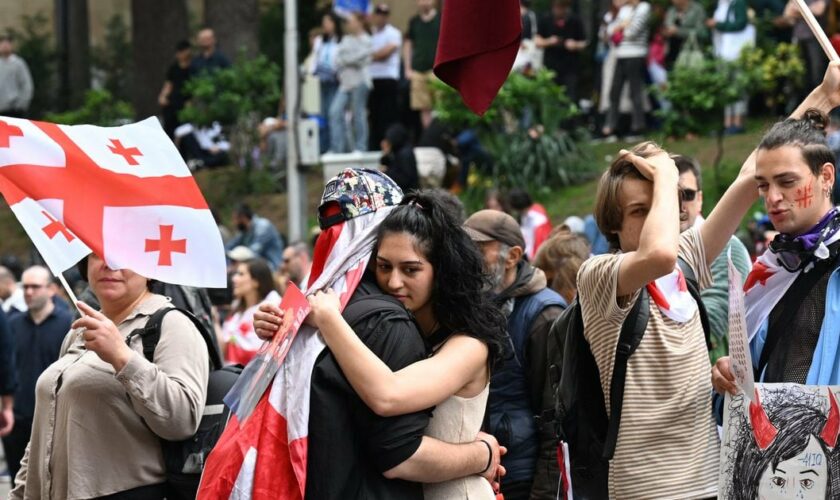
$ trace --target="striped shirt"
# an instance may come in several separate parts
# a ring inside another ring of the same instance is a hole
[[[712,412],[710,364],[699,314],[682,325],[664,316],[654,302],[650,300],[650,317],[644,337],[628,363],[621,421],[615,455],[610,464],[609,485],[610,498],[629,499],[688,499],[714,497],[717,489],[719,444]],[[599,369],[608,415],[609,411],[609,392],[617,342],[623,322],[639,295],[638,291],[630,296],[616,298],[619,266],[624,255],[607,254],[594,257],[583,264],[578,275],[578,292],[582,311],[585,337],[590,344]],[[680,236],[679,255],[695,270],[701,289],[711,284],[711,275],[698,229],[691,229]]]

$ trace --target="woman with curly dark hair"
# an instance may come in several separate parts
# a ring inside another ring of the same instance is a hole
[[[406,196],[401,205],[392,211],[379,227],[374,261],[376,280],[382,290],[400,300],[414,315],[420,329],[434,354],[395,373],[363,344],[340,314],[338,296],[331,290],[310,296],[311,316],[350,383],[365,403],[376,413],[383,416],[399,415],[435,407],[434,414],[426,431],[427,435],[449,442],[470,442],[474,440],[482,424],[488,393],[491,367],[502,356],[505,319],[488,295],[481,253],[434,193],[420,192]],[[495,498],[489,483],[479,475],[451,481],[424,485],[425,499]]]

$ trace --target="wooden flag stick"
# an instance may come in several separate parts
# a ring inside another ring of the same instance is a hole
[[[78,304],[78,300],[72,289],[61,272],[60,271],[57,275],[65,290],[72,301],[73,305],[82,317],[86,315],[80,310]]]
[[[820,25],[817,21],[810,9],[806,4],[804,0],[794,0],[803,18],[822,47],[830,62],[836,61],[840,61],[840,58]]]

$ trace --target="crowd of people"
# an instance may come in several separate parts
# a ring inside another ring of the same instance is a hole
[[[722,393],[737,391],[727,350],[729,308],[727,258],[743,273],[756,373],[760,381],[835,384],[830,336],[840,217],[832,203],[835,157],[825,141],[826,113],[840,103],[840,64],[831,64],[824,79],[789,118],[771,128],[744,163],[736,180],[704,219],[700,167],[695,160],[646,141],[619,154],[601,178],[591,218],[570,217],[553,228],[543,207],[522,190],[488,193],[486,208],[466,217],[457,199],[441,189],[403,192],[386,174],[365,170],[346,170],[337,177],[351,187],[378,185],[375,205],[390,210],[377,220],[368,270],[355,294],[379,296],[374,315],[360,322],[329,288],[308,291],[311,324],[319,330],[329,354],[314,365],[309,454],[308,498],[340,498],[347,493],[404,498],[494,498],[497,487],[507,499],[555,498],[560,480],[554,410],[557,362],[564,357],[551,329],[568,307],[580,307],[584,334],[599,372],[602,394],[609,395],[618,337],[641,295],[651,302],[644,335],[627,365],[617,443],[604,486],[611,498],[708,498],[716,495],[720,449],[715,417]],[[146,279],[128,270],[114,271],[93,254],[78,265],[97,306],[79,304],[85,316],[77,320],[46,268],[34,265],[21,274],[0,267],[0,338],[3,442],[14,483],[12,498],[61,497],[163,498],[166,494],[158,439],[182,439],[195,431],[207,388],[207,351],[192,322],[177,314],[165,323],[153,358],[144,357],[141,340],[128,335],[169,302]],[[285,246],[276,228],[243,205],[233,215],[237,233],[229,238],[231,297],[210,312],[226,363],[246,364],[283,323],[278,303],[288,283],[305,286],[310,269],[310,245],[299,241]],[[750,272],[752,255],[733,234],[757,198],[762,197],[776,235]],[[359,196],[340,196],[328,188],[319,210],[322,227],[376,214]],[[758,286],[768,268],[778,272],[780,285]],[[688,278],[704,290],[697,300],[679,284]],[[586,236],[593,220],[598,237]]]
[[[82,301],[75,305],[47,268],[3,258],[0,273],[0,430],[14,498],[172,499],[162,442],[191,438],[205,413],[211,357],[201,327],[203,320],[226,365],[248,365],[285,322],[279,303],[292,285],[303,289],[311,306],[307,322],[326,346],[312,365],[305,498],[494,499],[499,492],[508,500],[557,498],[570,472],[579,491],[601,491],[606,498],[714,498],[718,492],[722,396],[739,392],[729,355],[729,262],[741,272],[754,372],[758,381],[840,385],[835,323],[840,249],[840,211],[834,205],[836,156],[830,142],[830,111],[840,105],[840,63],[809,60],[822,74],[790,117],[770,127],[715,207],[704,207],[701,166],[695,159],[647,141],[619,152],[600,178],[592,214],[570,215],[559,224],[526,190],[488,191],[483,209],[470,214],[449,190],[419,188],[408,131],[398,115],[399,79],[410,80],[410,102],[425,132],[435,129],[429,88],[439,16],[432,0],[422,0],[405,37],[389,23],[387,5],[374,8],[372,37],[362,16],[325,14],[309,66],[320,81],[330,151],[365,150],[375,140],[383,143],[387,170],[345,169],[326,185],[312,241],[288,242],[274,224],[244,203],[234,208],[231,231],[219,220],[228,263],[229,287],[217,290],[190,289],[153,282],[129,269],[113,270],[95,253],[81,260],[70,279]],[[644,82],[681,60],[681,52],[714,37],[716,49],[746,38],[746,8],[743,0],[721,0],[710,18],[694,0],[675,0],[651,36],[651,5],[641,0],[615,0],[601,32],[612,74],[603,134],[615,133],[627,83],[632,135],[646,131]],[[605,476],[581,474],[558,450],[558,381],[570,376],[560,324],[568,311],[579,311],[582,331],[607,415],[621,417]],[[523,1],[524,38],[516,68],[523,71],[560,64],[556,81],[578,96],[575,63],[588,40],[568,0],[556,0],[546,17],[535,15]],[[182,84],[192,73],[228,65],[207,29],[199,33],[200,56],[182,42],[160,95],[168,131],[178,138],[177,106],[183,106]],[[342,308],[341,292],[312,278],[342,256],[334,229],[345,224],[371,233],[363,275]],[[174,305],[191,311],[198,319],[176,312],[160,323],[156,344],[149,350],[144,332],[152,317]],[[777,471],[769,468],[749,480],[760,498],[774,498]],[[646,323],[631,356],[623,351],[626,325],[633,324],[644,306]],[[751,220],[751,240],[735,236],[740,224],[761,197],[767,220]],[[739,133],[745,109],[737,104],[725,114],[730,133]],[[780,16],[809,49],[787,9]],[[623,397],[612,397],[619,365]],[[813,0],[810,8],[822,15],[823,1]],[[669,47],[655,56],[654,43]]]

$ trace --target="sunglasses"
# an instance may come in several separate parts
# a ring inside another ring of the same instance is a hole
[[[695,200],[698,192],[698,190],[686,189],[683,188],[679,190],[680,196],[680,202],[690,202]]]

